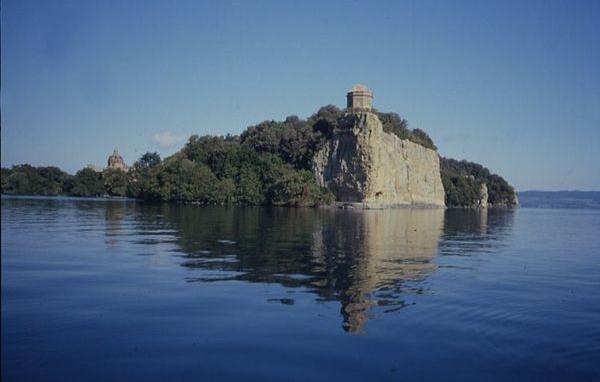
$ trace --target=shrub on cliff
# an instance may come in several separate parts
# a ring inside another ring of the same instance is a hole
[[[376,112],[382,124],[383,129],[385,132],[394,134],[400,138],[408,140],[434,150],[438,150],[431,138],[422,129],[416,129],[412,130],[408,128],[408,122],[397,114],[392,112],[388,113]]]

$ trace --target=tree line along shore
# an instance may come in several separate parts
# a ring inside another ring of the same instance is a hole
[[[329,104],[305,120],[292,115],[283,121],[266,121],[247,128],[241,135],[213,136],[192,136],[180,151],[164,159],[152,152],[144,154],[126,171],[110,168],[100,171],[89,167],[81,169],[73,176],[56,167],[36,167],[25,164],[1,169],[1,194],[55,196],[59,195],[92,197],[97,196],[126,196],[148,201],[193,203],[209,205],[258,205],[313,206],[332,204],[336,199],[330,191],[318,185],[311,169],[313,157],[340,127],[345,110]],[[445,192],[446,207],[471,207],[477,205],[481,184],[487,184],[489,205],[510,206],[516,203],[514,188],[503,178],[477,163],[441,157],[440,172]],[[407,121],[395,113],[382,113],[374,110],[381,121],[384,130],[433,150],[438,150],[429,136],[421,129],[409,129]]]

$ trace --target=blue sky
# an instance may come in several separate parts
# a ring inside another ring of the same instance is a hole
[[[46,1],[2,0],[1,158],[3,166],[26,162],[36,165],[56,165],[72,173],[89,163],[102,166],[115,147],[130,164],[146,151],[158,151],[164,156],[177,151],[191,134],[238,134],[248,126],[267,119],[280,119],[293,114],[306,117],[325,104],[345,105],[345,93],[354,83],[364,83],[373,89],[378,110],[399,112],[412,126],[425,130],[434,139],[442,155],[479,162],[500,174],[519,189],[600,189],[600,1],[235,1]]]

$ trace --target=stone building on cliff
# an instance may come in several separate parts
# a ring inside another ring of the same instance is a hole
[[[119,153],[117,149],[115,149],[112,155],[111,154],[108,158],[107,165],[108,163],[107,169],[115,169],[120,170],[126,172],[128,171],[128,167]]]
[[[364,111],[369,112],[372,108],[373,93],[364,85],[356,84],[347,94],[347,108],[354,112]]]
[[[376,113],[372,112],[373,93],[364,85],[355,85],[347,94],[347,112],[340,122],[340,128],[321,150],[313,158],[312,169],[319,185],[328,188],[335,196],[337,201],[344,204],[352,204],[365,208],[378,208],[419,205],[424,206],[444,207],[444,189],[441,181],[439,155],[437,151],[383,131],[382,124]]]

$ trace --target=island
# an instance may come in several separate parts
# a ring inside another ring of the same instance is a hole
[[[1,169],[2,194],[97,196],[126,196],[148,201],[193,203],[203,205],[339,206],[369,208],[406,207],[458,207],[477,208],[518,206],[518,199],[514,189],[506,180],[479,164],[441,157],[432,139],[422,129],[409,129],[407,121],[395,113],[383,113],[373,108],[373,92],[364,85],[355,85],[346,95],[346,109],[327,104],[305,120],[291,115],[283,121],[265,121],[249,127],[239,135],[213,136],[192,135],[182,149],[173,155],[163,159],[155,152],[145,153],[130,168],[115,149],[103,171],[90,165],[71,176],[57,167],[34,167],[26,164]]]

